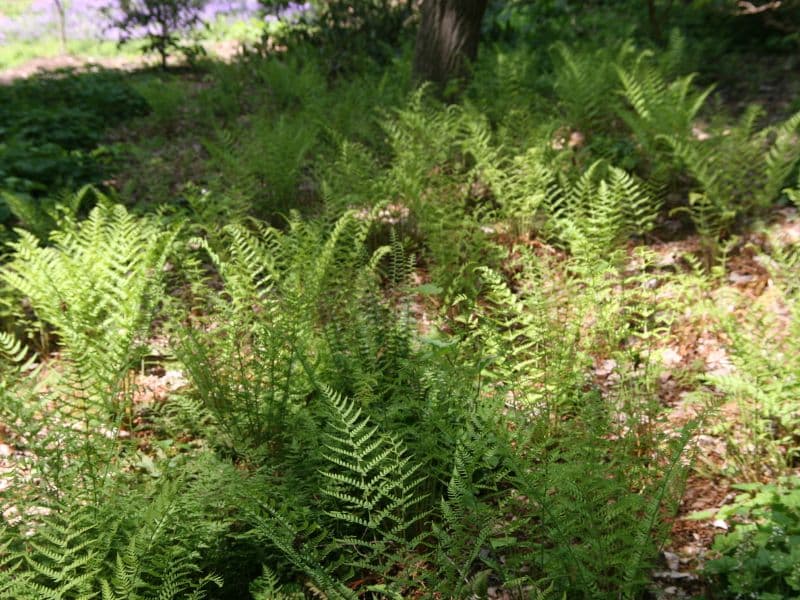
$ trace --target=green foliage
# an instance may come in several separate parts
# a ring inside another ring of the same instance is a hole
[[[596,278],[584,272],[574,281],[527,257],[514,282],[515,294],[497,274],[483,271],[486,290],[480,305],[470,311],[466,346],[487,355],[483,376],[516,414],[521,434],[515,441],[518,450],[505,459],[513,494],[500,494],[499,507],[516,517],[514,522],[494,523],[492,510],[471,504],[469,533],[459,546],[462,560],[473,561],[471,541],[498,549],[495,560],[483,562],[493,572],[514,580],[520,575],[512,565],[524,565],[533,572],[523,580],[537,589],[581,597],[604,597],[618,591],[635,596],[666,532],[660,524],[660,510],[673,511],[678,504],[684,472],[678,461],[690,432],[669,443],[652,425],[658,414],[653,385],[654,371],[635,374],[625,366],[644,359],[636,351],[611,350],[625,383],[601,394],[586,378],[591,362],[588,350],[620,348],[620,340],[647,339],[656,333],[647,306],[657,306],[635,275],[621,285],[629,293],[608,294],[619,274],[594,262],[591,268]],[[641,451],[664,465],[665,477],[653,481]],[[460,487],[467,476],[462,468],[452,485]],[[491,540],[499,529],[504,539]],[[504,489],[503,481],[490,487]],[[476,456],[492,454],[485,449]]]
[[[359,0],[355,1],[333,0],[312,1],[313,13],[294,16],[298,23],[282,32],[278,32],[278,39],[292,46],[301,43],[309,44],[316,49],[325,62],[328,74],[339,75],[363,68],[371,62],[389,63],[406,38],[416,13],[414,3],[407,0],[396,2],[388,0]],[[263,41],[266,47],[270,35],[277,33],[268,29],[265,33]]]
[[[345,548],[351,546],[360,557],[357,567],[374,569],[391,555],[390,545],[406,545],[410,548],[417,544],[406,539],[407,532],[427,514],[415,508],[424,499],[414,492],[425,476],[415,474],[422,465],[417,461],[412,462],[401,442],[378,433],[378,429],[361,417],[361,412],[352,402],[335,395],[332,391],[326,390],[325,397],[332,412],[326,439],[324,457],[329,466],[322,474],[328,482],[321,491],[337,502],[338,510],[326,513],[342,523],[345,535],[337,541]]]
[[[665,138],[672,147],[675,155],[685,165],[698,187],[690,196],[689,205],[686,209],[705,243],[709,255],[715,253],[717,241],[731,233],[737,220],[743,217],[761,214],[778,199],[785,184],[800,158],[800,149],[794,140],[800,121],[800,115],[794,115],[781,124],[756,131],[756,123],[762,112],[759,107],[751,106],[735,127],[717,132],[709,139],[700,141],[673,137]]]
[[[738,598],[744,595],[765,600],[800,597],[800,488],[800,479],[794,478],[779,479],[776,483],[764,484],[757,483],[734,485],[736,489],[743,491],[733,502],[719,510],[718,519],[735,519],[732,531],[715,539],[713,548],[719,557],[708,562],[703,569],[712,579],[721,598]]]
[[[442,498],[439,509],[442,522],[433,524],[433,531],[436,537],[436,561],[441,567],[436,585],[442,592],[463,598],[471,592],[479,595],[486,593],[487,576],[493,571],[480,559],[486,548],[512,546],[517,542],[513,537],[504,536],[499,516],[491,503],[491,495],[496,493],[504,472],[493,473],[490,467],[496,467],[499,461],[497,450],[473,428],[477,421],[466,430],[454,452],[452,472],[447,488],[446,496]]]
[[[75,374],[84,385],[103,390],[109,389],[129,367],[150,325],[150,316],[159,299],[159,282],[175,232],[162,231],[153,220],[135,218],[120,205],[113,205],[101,195],[100,203],[83,222],[67,216],[60,229],[51,235],[52,246],[42,246],[39,240],[25,230],[18,230],[19,240],[12,244],[13,256],[2,272],[2,280],[26,300],[38,319],[52,327],[59,338],[64,355],[76,369]]]
[[[724,112],[707,127],[709,90],[685,74],[698,42],[695,28],[673,34],[666,49],[651,48],[626,21],[603,22],[633,8],[631,3],[514,3],[490,9],[486,32],[499,46],[483,44],[475,78],[461,105],[445,105],[421,90],[408,94],[408,64],[395,50],[411,5],[361,2],[318,6],[322,21],[299,28],[314,44],[210,66],[201,74],[165,73],[136,85],[154,112],[127,134],[139,144],[119,182],[136,214],[87,188],[73,196],[52,191],[90,176],[35,154],[49,140],[37,121],[13,143],[20,159],[61,174],[42,176],[48,192],[14,178],[6,202],[19,225],[2,270],[4,304],[18,320],[0,335],[0,421],[8,476],[0,537],[0,598],[143,599],[488,597],[581,598],[644,597],[689,469],[693,422],[681,430],[665,418],[664,402],[698,384],[739,402],[741,421],[727,431],[733,475],[763,479],[797,467],[796,303],[798,252],[771,245],[772,285],[789,332],[780,335],[771,305],[750,307],[751,321],[726,321],[730,350],[736,372],[692,381],[664,360],[703,294],[711,298],[712,285],[693,256],[675,260],[641,246],[684,234],[668,210],[682,206],[710,246],[774,206],[797,171],[797,117],[760,131],[753,111],[732,129]],[[720,542],[720,581],[778,581],[794,549],[774,527],[763,547],[773,561],[767,566],[737,524],[730,542]],[[118,98],[97,115],[62,114],[80,125],[54,131],[67,158],[89,155],[107,125],[137,111]],[[749,515],[784,522],[795,496],[776,492]],[[560,38],[549,57],[515,41],[530,38],[545,46]]]
[[[562,104],[568,126],[586,132],[602,131],[610,125],[615,116],[615,93],[617,86],[614,75],[614,65],[623,64],[634,51],[632,44],[628,43],[622,45],[617,49],[606,49],[593,52],[576,52],[564,43],[558,43],[553,48],[555,67],[554,89]]]
[[[800,422],[800,405],[798,401],[798,383],[797,376],[799,350],[796,336],[800,330],[800,305],[798,301],[798,263],[793,259],[795,247],[776,254],[772,275],[786,308],[786,321],[778,326],[778,317],[770,306],[753,304],[745,324],[727,318],[726,332],[731,340],[731,356],[736,369],[731,374],[707,376],[707,381],[726,394],[727,398],[736,401],[740,416],[735,427],[722,427],[727,438],[728,470],[734,475],[745,480],[791,473],[800,461],[797,433]]]
[[[623,95],[629,107],[621,111],[620,115],[632,132],[642,150],[646,160],[650,162],[651,177],[656,181],[664,181],[674,176],[668,150],[663,141],[663,135],[685,140],[692,136],[695,120],[712,90],[711,86],[702,91],[694,91],[693,86],[694,75],[682,77],[668,83],[665,78],[664,69],[655,63],[653,53],[646,51],[639,55],[630,68],[617,67]]]
[[[201,22],[200,12],[204,4],[204,0],[115,0],[118,15],[113,13],[112,25],[123,34],[119,43],[126,43],[140,37],[143,32],[147,42],[141,47],[144,53],[157,53],[161,60],[162,68],[166,68],[168,56],[175,51],[182,53],[187,59],[192,60],[205,51],[196,40],[192,43],[186,40],[186,36],[191,33]]]
[[[310,392],[313,382],[303,375],[314,365],[327,369],[320,346],[326,345],[324,325],[333,328],[342,320],[353,317],[362,297],[374,284],[376,266],[385,251],[381,250],[370,259],[363,246],[370,222],[351,213],[342,217],[329,235],[320,226],[303,222],[296,215],[286,232],[260,225],[255,233],[242,226],[228,225],[218,251],[205,241],[198,242],[209,254],[225,284],[225,300],[212,299],[211,314],[218,310],[221,318],[207,334],[194,330],[185,331],[185,341],[180,345],[182,357],[205,405],[212,411],[235,444],[261,446],[284,428],[291,406]]]
[[[576,256],[586,256],[592,259],[598,255],[608,255],[633,236],[642,237],[651,231],[659,217],[661,203],[644,184],[623,170],[599,161],[592,164],[573,182],[547,165],[542,151],[530,150],[524,154],[515,157],[507,164],[488,171],[487,178],[496,194],[501,214],[509,220],[515,229],[554,238],[566,244]]]
[[[220,132],[218,141],[207,142],[206,147],[221,172],[220,188],[226,188],[229,194],[241,196],[241,200],[255,206],[257,213],[263,216],[286,214],[291,207],[304,208],[293,204],[300,192],[304,168],[307,164],[307,155],[314,145],[319,134],[319,126],[304,113],[292,117],[280,116],[277,120],[256,118],[251,126],[236,134]]]
[[[191,512],[192,505],[181,499],[181,494],[194,492],[186,483],[177,481],[162,486],[153,497],[126,495],[121,498],[83,501],[73,494],[69,505],[60,503],[28,508],[28,517],[5,528],[3,532],[4,551],[3,558],[10,568],[0,572],[0,587],[3,598],[29,600],[42,598],[131,600],[192,598],[198,600],[205,597],[205,587],[222,584],[217,577],[200,575],[196,562],[198,555],[192,545],[203,538],[190,527],[202,525],[195,520],[199,515]],[[110,487],[105,493],[120,493]]]
[[[602,163],[594,163],[566,192],[553,207],[555,226],[561,238],[568,242],[575,255],[606,256],[632,235],[642,236],[652,229],[658,216],[659,204],[635,179],[622,170],[613,167],[609,168],[607,178],[598,176],[602,171]]]
[[[31,214],[40,215],[50,210],[63,189],[77,187],[87,183],[99,183],[115,156],[114,149],[103,145],[105,130],[111,125],[147,112],[147,105],[118,74],[108,71],[94,71],[78,74],[71,71],[57,71],[45,76],[20,80],[10,85],[0,87],[0,178],[0,191],[13,192],[13,200],[4,195],[0,204],[0,221],[6,222],[13,214],[40,234],[47,234],[53,223],[44,226],[30,218]]]

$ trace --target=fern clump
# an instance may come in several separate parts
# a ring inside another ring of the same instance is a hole
[[[634,52],[634,46],[628,41],[615,48],[598,50],[594,52],[575,50],[563,43],[556,43],[552,49],[555,72],[554,88],[562,104],[568,126],[589,134],[606,131],[614,121],[616,109],[615,96],[616,87],[614,73],[615,65],[625,64]]]
[[[566,244],[574,254],[587,256],[608,255],[634,236],[642,237],[651,231],[659,219],[662,204],[643,182],[621,169],[608,165],[603,161],[595,162],[573,181],[546,164],[541,151],[531,150],[523,155],[516,157],[504,168],[493,169],[488,178],[497,195],[501,214],[513,224],[515,231],[554,238]]]
[[[161,229],[156,221],[134,217],[123,207],[102,199],[85,221],[67,219],[61,228],[51,234],[52,245],[44,247],[37,238],[25,230],[18,230],[19,240],[12,244],[12,260],[2,271],[2,279],[29,303],[38,319],[56,331],[64,354],[76,372],[75,378],[101,396],[112,388],[133,362],[137,347],[141,347],[161,292],[159,280],[177,232]]]
[[[778,125],[756,131],[756,123],[761,114],[761,108],[751,106],[735,127],[717,132],[706,141],[688,140],[672,137],[667,138],[677,159],[684,164],[697,186],[690,194],[689,205],[683,209],[689,214],[705,244],[707,262],[716,254],[716,243],[734,231],[743,217],[760,215],[780,198],[781,192],[800,159],[800,147],[794,139],[800,123],[800,114],[795,115]]]
[[[621,92],[628,106],[620,109],[619,113],[643,151],[644,159],[650,163],[648,171],[654,182],[667,183],[674,180],[677,170],[670,155],[669,146],[664,143],[663,136],[679,139],[690,139],[694,133],[695,122],[708,97],[713,90],[713,86],[697,92],[693,87],[694,75],[689,75],[668,82],[661,67],[655,63],[653,52],[646,51],[641,53],[629,67],[617,66],[617,72],[621,86]]]
[[[601,177],[602,163],[595,163],[571,186],[553,210],[555,224],[560,236],[570,244],[573,253],[590,257],[608,255],[623,242],[634,235],[643,236],[653,228],[659,215],[660,204],[641,183],[621,169],[609,167],[607,177]]]
[[[140,133],[167,131],[174,142],[157,154],[167,178],[134,164],[120,194],[146,216],[101,196],[89,207],[90,190],[34,206],[20,193],[6,202],[20,223],[0,273],[8,291],[1,301],[19,318],[0,333],[0,427],[3,469],[9,469],[0,535],[0,599],[131,600],[267,598],[634,598],[646,593],[690,466],[692,427],[665,420],[665,406],[694,384],[678,377],[670,346],[688,347],[674,323],[691,311],[690,284],[712,289],[692,255],[683,261],[646,248],[677,227],[666,210],[681,204],[706,240],[724,238],[774,203],[797,168],[796,119],[758,132],[755,112],[729,133],[714,125],[707,140],[697,131],[710,93],[682,71],[682,38],[674,33],[667,50],[642,50],[621,27],[598,38],[615,40],[603,49],[557,43],[549,55],[528,58],[512,41],[519,23],[498,24],[499,14],[538,27],[537,8],[489,10],[497,46],[482,54],[474,82],[459,103],[443,104],[424,87],[409,94],[405,62],[328,79],[314,48],[292,48],[266,58],[251,53],[232,64],[206,65],[202,82],[167,79],[141,85],[157,111]],[[754,340],[760,327],[771,325],[764,310],[761,319],[728,327],[737,377],[705,377],[701,383],[740,401],[758,432],[754,446],[741,445],[743,464],[756,476],[796,468],[794,381],[785,368],[796,369],[790,337]],[[794,310],[796,251],[772,252],[787,313]],[[547,9],[565,24],[583,13],[573,4]],[[573,40],[599,28],[599,21],[575,22]],[[189,148],[203,153],[183,181]],[[161,192],[167,202],[150,211],[148,203]]]
[[[800,418],[800,404],[797,399],[800,382],[796,376],[800,354],[797,341],[800,330],[800,306],[797,287],[798,269],[795,245],[784,249],[777,249],[771,262],[775,288],[762,301],[751,304],[747,319],[743,322],[735,320],[729,315],[722,316],[728,338],[733,368],[729,374],[710,374],[704,379],[724,395],[725,400],[734,402],[741,419],[739,426],[721,422],[717,427],[726,438],[727,471],[733,476],[749,481],[768,476],[790,475],[800,462],[797,429]],[[774,309],[776,298],[785,308],[785,315],[782,320]]]
[[[24,600],[53,597],[75,600],[93,598],[128,600],[193,598],[200,600],[211,585],[221,586],[221,580],[214,575],[203,576],[197,563],[199,555],[191,544],[204,541],[202,535],[210,529],[196,520],[200,514],[189,511],[191,504],[181,501],[180,494],[192,493],[191,487],[177,480],[165,485],[153,495],[121,493],[117,501],[94,502],[87,498],[80,499],[80,491],[66,490],[71,496],[68,504],[51,502],[35,511],[28,510],[28,519],[6,528],[3,534],[4,551],[3,558],[10,567],[0,572],[0,588],[4,598]],[[136,502],[138,507],[125,506],[124,502]],[[106,493],[122,492],[108,487]],[[193,532],[190,527],[203,525]]]

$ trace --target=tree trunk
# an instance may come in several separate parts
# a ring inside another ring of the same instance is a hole
[[[53,0],[58,14],[59,22],[59,33],[61,49],[62,54],[66,54],[67,50],[66,21],[66,8],[64,4],[64,0]]]
[[[489,0],[423,0],[421,21],[416,39],[414,63],[414,78],[419,83],[432,81],[441,91],[450,79],[468,77],[469,63],[475,60],[477,55],[481,24]]]

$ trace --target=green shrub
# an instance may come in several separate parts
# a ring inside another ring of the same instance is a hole
[[[111,25],[123,34],[119,43],[126,43],[136,39],[143,35],[147,40],[141,49],[146,53],[158,53],[162,68],[166,68],[169,55],[174,51],[179,51],[190,60],[205,52],[196,40],[192,44],[185,39],[202,23],[200,13],[206,0],[115,0],[116,14],[112,12]]]
[[[4,140],[0,145],[0,189],[20,195],[23,202],[51,204],[65,189],[74,189],[87,183],[99,184],[115,157],[114,149],[103,144],[106,129],[130,118],[145,114],[149,108],[145,102],[119,74],[108,71],[96,71],[78,74],[71,71],[58,71],[46,75],[17,81],[7,86],[0,86],[0,135]],[[0,220],[7,221],[12,214],[4,201],[0,206]]]
[[[325,0],[312,3],[313,11],[300,9],[300,14],[293,17],[299,23],[287,29],[279,39],[285,39],[288,44],[306,43],[318,49],[320,57],[324,59],[328,74],[339,75],[363,68],[371,62],[389,63],[406,39],[415,13],[415,4],[407,0],[392,2],[388,0],[358,0],[354,3],[341,0]],[[264,41],[266,46],[270,33],[267,29]]]
[[[783,478],[769,484],[740,484],[733,487],[742,491],[731,504],[724,506],[717,515],[718,519],[732,520],[732,531],[716,537],[712,548],[718,557],[705,564],[704,572],[713,582],[719,597],[730,598],[750,597],[765,600],[800,597],[800,478]]]

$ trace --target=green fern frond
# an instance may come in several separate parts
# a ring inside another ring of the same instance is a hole
[[[653,227],[660,211],[660,203],[647,192],[645,187],[624,171],[614,167],[607,167],[601,160],[591,165],[568,190],[564,208],[556,217],[556,225],[560,230],[560,237],[566,240],[575,254],[594,256],[598,254],[608,255],[630,236],[647,234]]]
[[[326,551],[323,547],[327,541],[319,536],[299,531],[279,512],[260,502],[260,511],[251,515],[254,526],[252,534],[272,544],[279,549],[292,565],[312,581],[317,588],[327,597],[333,600],[355,600],[358,595],[330,573],[335,569],[337,561],[333,561],[327,565],[322,564]]]
[[[326,388],[325,397],[331,413],[330,430],[326,435],[325,458],[330,464],[330,468],[322,473],[329,484],[321,491],[337,501],[337,510],[327,511],[328,515],[345,523],[357,525],[358,533],[342,539],[346,544],[368,535],[365,541],[367,546],[377,543],[380,548],[390,543],[402,545],[407,542],[406,534],[416,523],[425,518],[426,514],[412,509],[425,499],[415,491],[426,478],[416,475],[421,465],[413,463],[400,442],[379,433],[378,427],[371,425],[354,403]]]
[[[87,600],[99,597],[100,593],[97,583],[102,574],[114,531],[113,523],[106,529],[107,523],[98,522],[97,513],[92,507],[69,507],[57,505],[47,508],[42,516],[32,520],[25,525],[31,529],[26,536],[20,536],[14,544],[19,548],[11,554],[24,561],[24,566],[18,564],[17,573],[20,577],[9,586],[10,597],[23,599],[44,598],[57,598],[65,600]],[[7,535],[13,533],[8,529]]]
[[[590,134],[610,125],[615,112],[613,64],[626,62],[635,49],[630,41],[626,41],[615,50],[604,49],[592,52],[574,50],[563,43],[557,43],[551,48],[554,58],[556,79],[554,87],[564,108],[569,126]]]
[[[765,170],[766,180],[764,192],[765,201],[774,201],[780,194],[789,177],[795,169],[800,158],[800,139],[798,139],[798,130],[800,130],[800,111],[772,130],[767,130],[767,135],[774,135],[774,141],[771,145],[765,159]]]
[[[2,280],[29,299],[38,317],[56,328],[65,353],[79,378],[101,395],[114,387],[129,366],[161,292],[159,282],[176,231],[162,231],[156,223],[134,217],[121,206],[102,200],[84,222],[65,223],[62,229],[52,232],[52,246],[42,246],[34,236],[23,230],[19,230],[19,240],[12,244],[13,259],[2,271]]]
[[[12,334],[5,332],[0,332],[0,354],[15,364],[22,364],[24,369],[27,363],[25,363],[25,358],[28,353],[28,351],[18,339]]]
[[[434,525],[434,532],[437,537],[437,561],[444,567],[438,583],[446,585],[456,597],[462,595],[466,589],[472,589],[472,577],[476,570],[480,553],[485,549],[492,534],[494,524],[489,517],[485,506],[475,497],[479,490],[479,483],[474,481],[477,461],[466,444],[462,443],[456,447],[452,473],[447,489],[447,497],[441,500],[440,512],[442,516],[441,525]]]

